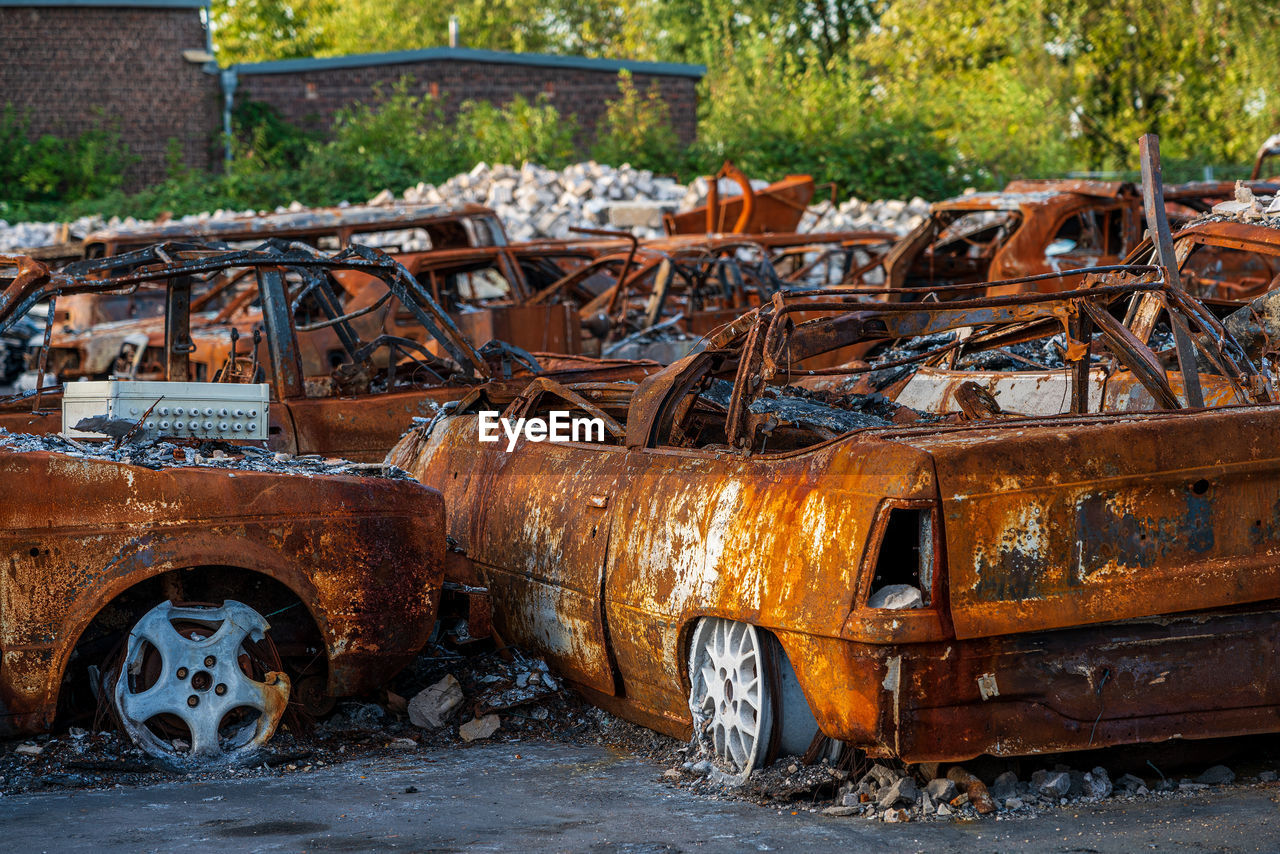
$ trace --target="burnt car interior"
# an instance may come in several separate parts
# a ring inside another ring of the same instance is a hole
[[[307,396],[364,393],[417,385],[474,380],[487,375],[485,363],[417,281],[400,264],[377,250],[356,246],[331,257],[299,244],[269,241],[254,250],[218,251],[184,245],[165,245],[84,265],[89,272],[53,274],[34,288],[11,285],[0,299],[0,311],[8,310],[5,327],[37,303],[65,293],[112,293],[126,296],[147,285],[164,293],[166,350],[164,356],[165,378],[178,381],[194,378],[190,362],[193,308],[206,305],[235,285],[241,288],[215,318],[257,302],[264,329],[277,333],[265,335],[269,355],[264,371],[277,395],[289,398],[305,387]],[[351,270],[381,280],[386,292],[372,304],[353,309],[343,307],[350,295],[333,273]],[[234,325],[227,331],[232,349],[226,361],[208,372],[224,381],[262,375],[257,370],[243,371],[237,361],[244,355],[257,364],[259,347],[238,348],[239,331]],[[414,338],[385,333],[383,325],[393,308],[411,315],[418,333]],[[210,281],[216,282],[193,299],[193,286]]]
[[[784,453],[812,447],[854,430],[925,425],[937,426],[1022,417],[1025,413],[1005,410],[989,388],[1022,372],[1058,371],[1066,381],[1061,405],[1051,413],[1074,416],[1183,409],[1189,406],[1172,329],[1179,325],[1189,331],[1200,373],[1198,386],[1213,406],[1270,402],[1274,396],[1268,365],[1239,344],[1229,329],[1201,304],[1161,281],[1158,267],[1093,268],[1088,287],[1051,295],[1030,294],[961,299],[927,305],[870,303],[846,289],[811,292],[808,299],[777,297],[710,336],[706,348],[635,385],[613,388],[613,416],[627,424],[628,446],[694,448],[744,453]],[[896,400],[920,367],[933,364],[959,374],[958,388],[939,401],[943,406],[914,408]],[[866,358],[832,368],[809,368],[805,365],[831,351],[868,343],[878,348]],[[617,407],[629,396],[626,414]],[[1099,393],[1099,382],[1113,393]]]

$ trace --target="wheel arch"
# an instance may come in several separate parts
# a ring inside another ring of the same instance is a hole
[[[203,570],[222,572],[245,579],[259,578],[268,580],[291,594],[298,602],[309,626],[313,628],[325,650],[325,663],[329,661],[334,645],[328,619],[316,608],[317,592],[304,570],[283,554],[248,540],[233,538],[218,544],[191,542],[184,544],[166,543],[166,555],[158,558],[145,542],[118,556],[109,566],[110,577],[80,590],[66,611],[67,617],[60,622],[58,636],[62,640],[56,647],[48,669],[44,703],[45,725],[52,725],[63,698],[64,684],[75,653],[86,640],[86,634],[100,618],[141,587],[172,573]],[[245,601],[246,605],[255,606],[254,601]]]

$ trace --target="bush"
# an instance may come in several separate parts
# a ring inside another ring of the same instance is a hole
[[[0,201],[18,203],[73,201],[101,197],[122,186],[125,170],[137,159],[130,155],[115,125],[107,122],[98,112],[98,126],[69,139],[46,135],[31,140],[29,118],[19,113],[12,105],[6,105],[0,113],[0,151],[4,152],[0,167]]]
[[[703,82],[698,142],[689,150],[684,177],[714,171],[726,159],[731,159],[751,177],[775,180],[789,174],[812,174],[818,183],[834,182],[839,194],[866,198],[923,196],[938,199],[963,189],[954,153],[926,122],[879,96],[862,78],[857,67],[845,61],[822,62],[789,55],[773,44],[761,43],[732,55],[724,67]]]
[[[543,93],[532,102],[519,95],[501,108],[484,101],[468,101],[463,103],[458,116],[456,133],[469,165],[478,162],[520,164],[527,160],[551,168],[561,168],[573,161],[576,155],[574,140],[578,127],[576,116],[562,117]]]
[[[450,129],[437,99],[429,95],[415,95],[409,91],[412,80],[403,77],[386,97],[379,89],[374,103],[354,105],[340,112],[335,119],[332,138],[328,143],[313,147],[305,167],[304,194],[336,201],[342,198],[360,199],[387,188],[398,192],[421,181],[437,183],[468,167],[465,148]]]
[[[619,71],[618,88],[620,97],[607,102],[605,115],[597,129],[597,139],[591,154],[598,161],[615,165],[627,162],[635,167],[660,172],[673,171],[679,167],[681,154],[680,145],[671,123],[670,110],[656,83],[652,84],[648,92],[642,95],[636,87],[628,70]]]

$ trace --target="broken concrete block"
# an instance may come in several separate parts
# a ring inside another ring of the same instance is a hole
[[[1116,780],[1115,785],[1127,791],[1135,791],[1140,788],[1145,786],[1145,780],[1127,772]]]
[[[1215,765],[1206,770],[1196,778],[1196,782],[1209,785],[1223,785],[1231,783],[1235,780],[1235,774],[1230,768],[1224,765]]]
[[[1100,767],[1096,767],[1089,772],[1083,775],[1083,796],[1092,801],[1102,800],[1110,796],[1113,790],[1113,785],[1106,770]]]
[[[465,741],[481,740],[491,737],[500,727],[500,717],[494,713],[474,719],[463,724],[459,727],[459,736]]]
[[[1035,772],[1032,777],[1033,788],[1040,794],[1055,800],[1065,797],[1071,789],[1070,773],[1063,771],[1041,771]]]
[[[1237,215],[1245,212],[1251,210],[1252,205],[1237,201],[1226,201],[1214,205],[1212,212],[1216,214],[1233,215]]]
[[[902,584],[887,585],[874,592],[869,598],[867,604],[869,608],[896,609],[894,610],[914,609],[923,607],[923,598],[920,590],[914,586]]]
[[[1013,772],[1004,772],[996,777],[989,789],[991,796],[998,801],[1002,801],[1006,799],[1017,795],[1018,778]]]
[[[954,782],[945,778],[937,778],[930,781],[925,788],[926,793],[935,801],[941,801],[948,802],[957,796],[957,788]]]
[[[408,713],[410,721],[413,725],[426,729],[434,729],[440,727],[449,716],[460,707],[464,699],[460,683],[451,675],[446,675],[443,679],[415,695],[408,704]]]
[[[913,778],[908,776],[900,779],[890,785],[880,793],[877,803],[878,807],[885,809],[905,804],[913,804],[917,799],[919,792]]]
[[[879,786],[887,786],[891,785],[899,779],[902,775],[886,766],[877,763],[872,767],[862,779],[865,781],[869,779],[874,781]]]
[[[822,814],[832,816],[842,817],[861,814],[864,809],[860,806],[846,806],[842,805],[828,807],[822,810]]]

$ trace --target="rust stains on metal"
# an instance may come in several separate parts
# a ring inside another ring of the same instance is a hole
[[[1264,362],[1156,266],[1079,270],[1087,288],[908,304],[867,302],[879,289],[827,289],[799,296],[776,295],[641,384],[533,389],[510,409],[526,416],[553,408],[601,411],[625,430],[594,444],[518,443],[511,449],[478,443],[476,419],[466,408],[406,435],[389,459],[440,490],[468,577],[494,590],[494,623],[502,637],[542,651],[595,702],[647,725],[685,736],[690,726],[689,643],[701,619],[716,617],[764,628],[781,644],[821,732],[870,752],[915,761],[955,761],[982,754],[1019,755],[1176,737],[1196,738],[1272,729],[1280,698],[1258,665],[1225,665],[1273,640],[1280,522],[1274,386]],[[1193,407],[1169,341],[1173,316],[1188,328],[1207,402]],[[861,362],[836,368],[808,368],[827,351],[873,344]],[[924,370],[944,370],[965,393],[909,390]]]
[[[60,706],[69,713],[93,711],[87,666],[111,670],[110,654],[145,613],[161,602],[240,602],[260,614],[270,614],[269,637],[295,690],[291,702],[307,703],[371,690],[411,660],[431,632],[444,564],[443,508],[439,494],[414,484],[378,478],[276,474],[243,469],[166,466],[151,468],[61,452],[21,450],[0,447],[0,490],[11,497],[0,503],[0,535],[9,564],[0,578],[0,657],[0,731],[11,734],[37,731],[51,726]],[[180,699],[208,690],[212,704],[223,679],[190,687]],[[217,676],[216,662],[201,669]]]

